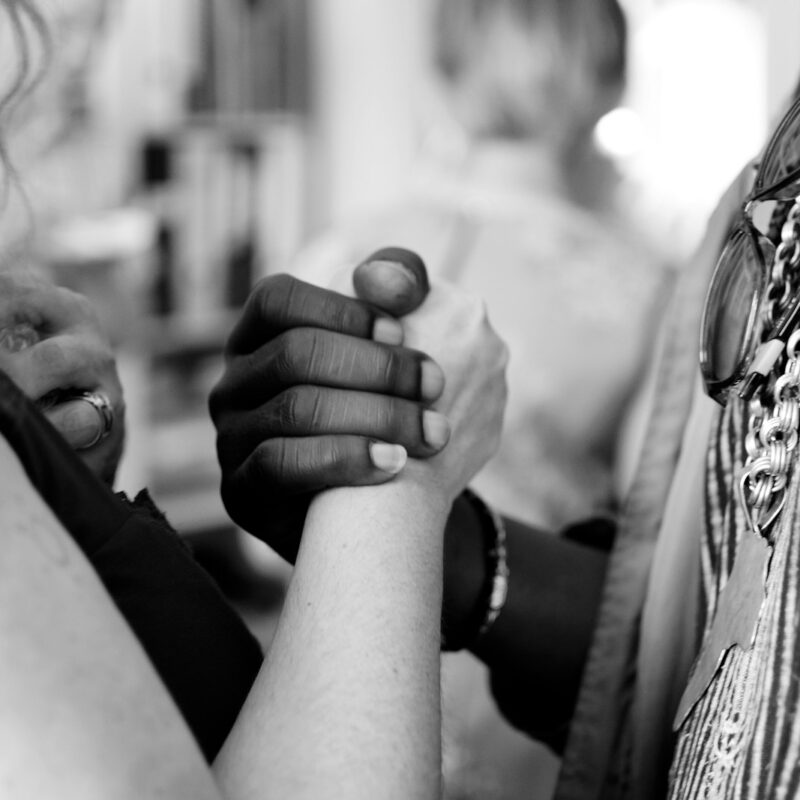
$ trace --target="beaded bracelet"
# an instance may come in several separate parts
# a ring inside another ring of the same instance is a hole
[[[463,494],[479,517],[484,540],[486,571],[487,576],[472,613],[465,626],[465,633],[454,641],[442,635],[442,650],[451,652],[474,647],[488,631],[500,615],[507,598],[510,572],[507,564],[506,530],[501,517],[478,495],[470,489],[465,489]]]

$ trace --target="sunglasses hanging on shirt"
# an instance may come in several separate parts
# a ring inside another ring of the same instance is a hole
[[[795,201],[800,195],[800,103],[798,99],[777,127],[756,170],[754,184],[735,221],[713,273],[705,304],[702,321],[700,363],[707,394],[724,406],[730,389],[745,381],[742,393],[750,396],[765,380],[798,320],[798,302],[800,250],[800,209]],[[781,342],[765,349],[761,346],[763,342]]]

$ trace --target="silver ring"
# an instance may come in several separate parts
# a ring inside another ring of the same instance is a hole
[[[93,447],[108,436],[113,426],[114,418],[114,410],[107,396],[103,393],[86,391],[75,395],[74,399],[78,400],[82,400],[90,404],[98,414],[101,424],[97,434],[93,440],[77,449],[84,450]]]

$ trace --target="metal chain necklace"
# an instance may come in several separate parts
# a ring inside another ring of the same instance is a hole
[[[774,542],[769,537],[770,530],[783,509],[793,456],[798,447],[798,428],[800,421],[800,331],[794,331],[785,343],[769,339],[770,333],[796,298],[800,282],[800,202],[799,196],[793,202],[780,231],[780,243],[775,253],[762,320],[763,342],[754,359],[766,365],[758,369],[768,379],[748,405],[749,417],[745,442],[746,458],[737,483],[738,496],[749,528],[740,535],[732,569],[717,599],[714,615],[677,711],[673,729],[678,730],[685,722],[696,703],[704,696],[721,666],[725,654],[736,644],[745,652],[752,649],[766,591],[766,581]]]
[[[745,439],[746,459],[738,484],[739,498],[752,530],[765,537],[783,508],[793,452],[797,449],[800,420],[800,330],[793,332],[777,356],[775,366],[767,384],[749,404],[748,432]],[[776,248],[765,305],[762,311],[762,330],[770,331],[788,307],[800,286],[800,196],[794,200],[780,231],[781,241]]]

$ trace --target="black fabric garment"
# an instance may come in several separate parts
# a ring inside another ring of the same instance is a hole
[[[262,655],[258,643],[208,575],[194,560],[188,548],[144,493],[132,504],[111,493],[86,467],[41,414],[4,373],[0,372],[0,432],[14,449],[35,488],[85,554],[160,675],[209,761],[215,756],[231,728],[261,665]]]
[[[563,753],[579,687],[565,683],[559,686],[542,686],[525,671],[519,669],[512,663],[503,668],[493,668],[490,675],[490,685],[493,696],[499,710],[510,724],[546,745],[558,754]],[[604,552],[610,552],[616,533],[616,524],[608,518],[597,517],[577,522],[561,531],[558,535],[572,542]]]

